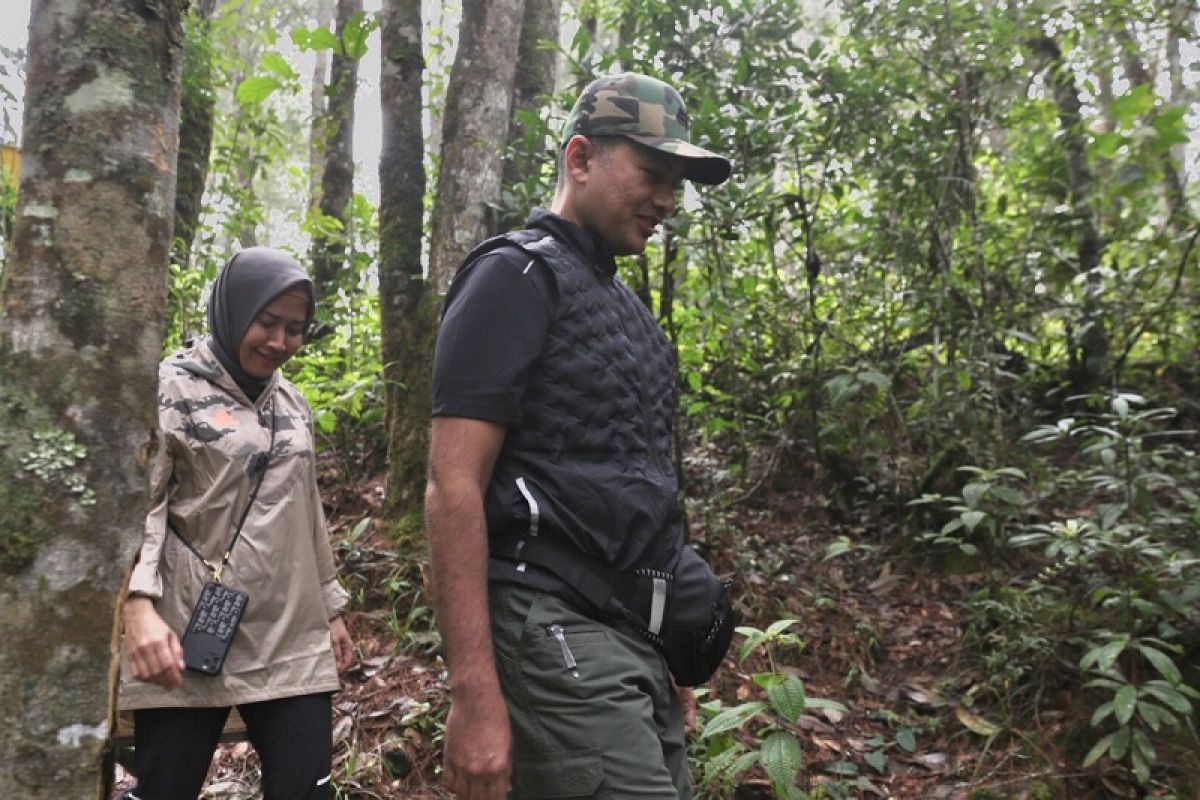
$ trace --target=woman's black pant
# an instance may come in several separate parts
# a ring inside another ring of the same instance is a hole
[[[247,727],[248,738],[259,756],[262,769],[262,786],[264,800],[324,800],[333,796],[330,783],[332,758],[331,694],[321,693],[239,705],[238,710]],[[199,797],[217,744],[231,708],[161,708],[135,711],[134,762],[138,785],[134,795],[141,800],[182,800]]]

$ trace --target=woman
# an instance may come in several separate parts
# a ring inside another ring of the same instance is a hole
[[[329,798],[331,765],[331,693],[339,688],[338,674],[352,661],[352,643],[340,615],[348,595],[338,583],[315,475],[311,412],[298,389],[279,374],[279,368],[298,350],[314,315],[313,285],[298,263],[281,252],[257,247],[238,252],[217,276],[207,309],[210,336],[163,361],[159,373],[159,448],[151,469],[152,503],[124,608],[125,654],[122,663],[121,708],[134,710],[137,787],[130,796],[146,800],[175,800],[198,797],[230,708],[237,706],[262,764],[264,796],[268,799]],[[185,667],[182,638],[204,586],[211,582],[246,593],[245,608],[224,656],[200,663],[202,671]]]

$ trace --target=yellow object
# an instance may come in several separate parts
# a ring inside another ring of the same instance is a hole
[[[5,144],[0,147],[0,166],[7,175],[9,180],[14,187],[18,185],[20,170],[20,150],[15,144]]]

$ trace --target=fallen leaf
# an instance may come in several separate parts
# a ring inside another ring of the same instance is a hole
[[[979,735],[986,737],[991,737],[997,735],[1001,729],[1000,727],[975,714],[962,706],[955,708],[955,714],[958,719],[966,728]]]

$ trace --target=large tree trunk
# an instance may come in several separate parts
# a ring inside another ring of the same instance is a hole
[[[344,228],[353,191],[353,141],[354,103],[357,86],[358,61],[356,55],[343,52],[333,54],[329,85],[327,89],[328,109],[319,140],[323,142],[325,151],[325,164],[318,207],[322,216],[337,220]],[[316,235],[312,247],[314,282],[318,301],[335,291],[335,279],[345,263],[345,235]],[[346,27],[363,12],[363,0],[337,0],[337,36],[343,44]]]
[[[24,161],[12,255],[3,289],[0,323],[0,607],[0,796],[28,798],[107,798],[109,738],[112,731],[118,597],[140,538],[146,506],[145,465],[156,424],[156,365],[159,360],[174,201],[184,0],[140,4],[111,0],[34,0],[32,11],[24,127]]]
[[[465,0],[457,54],[449,80],[443,126],[442,153],[432,223],[430,277],[439,290],[445,289],[462,258],[494,228],[493,210],[500,197],[503,149],[507,134],[524,0]]]
[[[422,267],[423,203],[425,184],[421,91],[424,68],[421,33],[421,0],[386,0],[383,6],[381,92],[383,143],[379,167],[380,190],[379,229],[382,353],[386,389],[389,475],[386,513],[393,525],[419,507],[425,471],[426,434],[429,414],[429,366],[437,314],[436,296],[427,289]]]
[[[185,88],[181,95],[179,152],[175,204],[173,261],[186,268],[200,213],[208,172],[213,133],[215,98],[211,45],[209,41],[211,20],[218,0],[198,0],[187,22],[188,32],[183,68],[183,84]]]
[[[521,184],[534,177],[541,166],[542,159],[527,148],[525,141],[528,133],[517,112],[526,112],[540,116],[541,109],[554,90],[557,62],[561,0],[526,0],[519,43],[508,138],[508,144],[511,156],[505,160],[502,181],[502,186],[511,187]],[[526,209],[514,208],[500,218],[496,232],[501,232],[522,226]],[[536,151],[543,149],[539,140]]]

